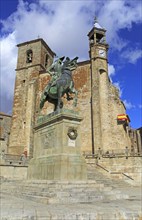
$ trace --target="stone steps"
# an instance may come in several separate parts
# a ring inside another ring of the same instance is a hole
[[[4,195],[11,199],[11,202],[9,206],[10,212],[14,204],[11,206],[13,200],[11,198],[19,199],[20,202],[17,204],[18,210],[21,209],[21,211],[17,217],[13,218],[6,216],[7,220],[37,219],[38,220],[82,220],[80,219],[89,220],[95,220],[93,219],[102,220],[112,220],[116,219],[139,220],[141,219],[140,207],[141,195],[139,189],[125,183],[124,181],[112,179],[100,172],[95,166],[91,167],[92,168],[88,167],[88,176],[93,180],[81,181],[58,181],[36,180],[19,181],[17,180],[6,180],[2,178],[1,185],[2,199],[3,195]],[[34,209],[30,218],[24,215],[24,213],[31,213],[31,210],[36,206],[36,210]],[[13,209],[13,215],[15,215],[15,206]],[[22,200],[24,205],[21,206],[21,202]],[[25,207],[25,211],[23,213],[23,207]],[[38,207],[42,207],[40,211]],[[20,218],[22,214],[24,217]]]
[[[88,179],[93,180],[94,178],[97,183],[102,183],[106,185],[104,186],[108,185],[110,186],[114,186],[118,187],[117,186],[121,187],[121,186],[123,187],[128,185],[129,184],[124,181],[120,179],[112,178],[114,177],[113,174],[109,173],[108,173],[100,168],[94,164],[88,164],[87,169],[87,171]]]
[[[108,201],[124,199],[129,199],[127,192],[122,189],[129,185],[123,181],[110,179],[109,177],[102,174],[95,165],[88,165],[88,181],[60,181],[38,180],[29,180],[25,181],[13,180],[3,180],[3,184],[1,186],[2,192],[9,193],[20,198],[25,197],[30,200],[46,203],[44,204],[53,204],[51,203],[60,204],[64,204],[81,203],[79,202],[86,203],[91,203],[99,201],[104,201],[102,200]]]
[[[30,180],[25,181],[1,179],[1,198],[6,197],[6,196],[10,199],[5,203],[4,203],[7,210],[8,202],[9,201],[9,215],[10,216],[6,215],[5,219],[10,220],[34,219],[39,220],[82,220],[80,219],[89,220],[112,220],[116,219],[139,220],[141,219],[141,195],[139,187],[134,187],[127,183],[122,180],[117,179],[113,179],[111,174],[104,175],[104,173],[100,172],[100,168],[98,168],[94,165],[90,165],[92,166],[88,166],[88,175],[89,179],[86,181],[64,181]],[[14,212],[17,207],[17,213]],[[20,204],[23,200],[23,205]],[[4,213],[1,215],[4,216]],[[16,207],[14,206],[16,203]]]
[[[142,185],[141,180],[142,176],[141,176],[142,158],[142,157],[129,157],[128,159],[122,158],[110,158],[112,159],[105,158],[101,158],[98,162],[98,166],[99,166],[106,169],[107,170],[114,175],[111,176],[124,180],[127,184],[128,183],[132,185],[139,186],[137,185]],[[91,160],[87,160],[87,163],[91,165],[92,164],[93,166],[96,162],[96,161],[89,159]],[[103,169],[102,170],[103,172]]]
[[[94,181],[94,182],[90,181],[82,182],[63,182],[59,182],[49,181],[49,185],[47,181],[33,181],[21,182],[17,181],[13,182],[8,181],[1,187],[3,192],[13,194],[11,195],[15,195],[18,197],[27,197],[27,199],[29,199],[41,202],[50,204],[54,203],[58,204],[64,204],[81,203],[79,202],[87,203],[105,200],[127,199],[129,195],[123,194],[121,194],[121,191],[117,190],[112,190],[112,187],[108,186],[104,186],[104,184],[99,184]]]

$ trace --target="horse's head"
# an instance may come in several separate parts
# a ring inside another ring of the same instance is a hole
[[[75,57],[75,58],[69,61],[68,64],[67,68],[72,71],[76,69],[77,67],[77,63],[78,57]]]

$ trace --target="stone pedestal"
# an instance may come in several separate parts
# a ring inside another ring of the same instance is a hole
[[[82,156],[80,151],[81,143],[80,131],[79,126],[82,119],[76,112],[63,109],[59,112],[52,113],[39,119],[37,125],[35,126],[34,141],[34,155],[29,164],[28,171],[28,179],[35,179],[58,180],[84,180],[87,178],[86,169],[86,164],[85,160]]]

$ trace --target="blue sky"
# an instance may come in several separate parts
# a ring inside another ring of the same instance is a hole
[[[0,69],[1,89],[0,97],[1,101],[0,111],[10,114],[12,111],[12,107],[14,87],[16,62],[17,62],[17,51],[16,44],[35,39],[39,36],[44,39],[52,50],[59,56],[65,55],[70,57],[79,56],[79,61],[85,60],[89,59],[88,52],[89,48],[87,35],[93,26],[94,16],[96,15],[101,26],[103,26],[107,31],[107,41],[110,47],[109,52],[109,74],[112,81],[119,89],[121,98],[125,105],[129,116],[131,120],[131,127],[138,128],[142,126],[142,53],[142,2],[138,0],[94,0],[68,0],[64,1],[32,0],[0,0],[0,12],[1,20],[0,24],[1,32],[0,36],[1,50],[1,65]]]

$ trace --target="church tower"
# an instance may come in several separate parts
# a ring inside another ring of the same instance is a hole
[[[88,35],[89,37],[90,50],[91,72],[91,107],[93,119],[92,123],[93,129],[93,136],[94,136],[92,141],[94,141],[94,151],[95,151],[99,148],[103,148],[103,144],[104,142],[109,143],[105,141],[108,139],[109,131],[109,120],[108,107],[109,109],[108,100],[108,89],[109,85],[108,70],[107,55],[108,49],[108,45],[106,42],[106,35],[105,37],[106,30],[100,26],[96,19],[95,17],[95,19],[94,26]]]
[[[33,131],[35,116],[36,97],[38,80],[40,73],[44,71],[45,72],[47,67],[50,66],[53,61],[55,54],[48,46],[43,39],[38,39],[26,42],[17,45],[18,49],[18,56],[16,72],[15,88],[14,95],[12,122],[10,137],[8,151],[8,153],[12,154],[19,155],[25,151],[26,151],[28,156],[32,155],[33,145]]]
[[[104,152],[115,150],[116,151],[130,145],[130,141],[128,135],[128,128],[127,123],[119,125],[116,117],[120,114],[125,114],[125,107],[119,96],[119,92],[117,88],[113,86],[109,79],[108,72],[108,50],[109,46],[106,42],[106,31],[103,27],[102,28],[95,17],[94,26],[88,35],[89,39],[90,51],[89,51],[91,67],[91,104],[92,126],[92,152],[93,154],[98,151],[99,147]]]

